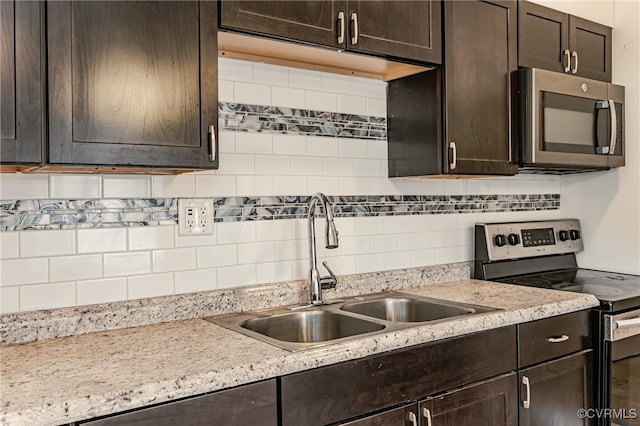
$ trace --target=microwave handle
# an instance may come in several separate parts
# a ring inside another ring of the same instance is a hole
[[[606,101],[600,101],[596,103],[596,153],[599,154],[605,155],[614,153],[616,147],[617,137],[617,118],[615,106],[615,102],[611,99]]]

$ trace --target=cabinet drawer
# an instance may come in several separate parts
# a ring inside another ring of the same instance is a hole
[[[516,368],[516,340],[515,325],[431,343],[358,360],[281,377],[281,408],[283,425],[314,425],[327,424],[354,417],[379,409],[433,394],[498,375]]]
[[[101,426],[106,425],[169,426],[177,425],[204,426],[212,425],[239,426],[249,425],[256,426],[277,426],[277,405],[276,380],[272,380],[238,387],[231,389],[130,412],[87,422],[81,425]]]
[[[574,352],[591,348],[591,340],[590,311],[580,311],[518,325],[519,359],[519,367],[525,367]]]

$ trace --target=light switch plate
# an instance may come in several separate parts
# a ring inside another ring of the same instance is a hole
[[[214,210],[213,199],[178,199],[178,217],[179,235],[210,235],[214,234]]]

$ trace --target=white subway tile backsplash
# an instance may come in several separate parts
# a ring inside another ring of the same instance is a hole
[[[229,80],[224,80],[220,79],[218,83],[218,100],[221,102],[234,102],[234,83]]]
[[[386,103],[384,99],[367,98],[367,115],[379,117],[386,117],[387,112],[386,109]]]
[[[514,194],[526,194],[527,192],[527,186],[526,181],[521,179],[517,179],[517,181],[514,177],[514,179],[509,181],[508,184],[509,189],[509,193]]]
[[[236,180],[236,176],[224,175],[198,175],[196,178],[196,195],[199,197],[228,197],[237,195]]]
[[[319,91],[322,90],[322,78],[321,73],[317,71],[301,69],[297,68],[289,68],[289,86],[292,87],[311,90],[315,90]]]
[[[475,194],[479,195],[488,194],[488,185],[487,180],[481,179],[470,179],[467,183],[467,190],[469,194]]]
[[[401,215],[399,216],[387,216],[383,217],[383,222],[384,224],[383,229],[385,234],[398,234],[403,233],[410,232],[410,226],[411,222],[410,220],[411,216],[407,215]]]
[[[312,176],[321,176],[323,172],[323,162],[322,158],[310,157],[304,157],[293,156],[291,159],[291,175]]]
[[[153,272],[165,272],[187,270],[191,270],[196,269],[196,248],[176,248],[178,249],[156,250],[152,252]]]
[[[127,281],[128,293],[128,299],[136,299],[165,296],[174,294],[174,273],[165,273],[160,274],[144,275],[132,277],[128,277]]]
[[[334,222],[337,229],[340,237],[347,236],[352,236],[356,235],[355,222],[360,218],[350,217],[338,217],[334,218]]]
[[[383,253],[384,263],[384,270],[390,270],[408,268],[411,266],[410,251],[396,251],[396,252]]]
[[[378,235],[383,233],[384,225],[384,218],[380,216],[374,216],[370,217],[358,217],[355,223],[355,229],[356,235]]]
[[[311,176],[313,177],[308,177],[308,193],[311,194],[318,192],[321,192],[327,195],[340,193],[339,177],[315,177]]]
[[[422,247],[425,248],[437,248],[446,247],[447,235],[446,231],[433,231],[429,232],[424,232],[422,235],[423,242]]]
[[[30,311],[34,310],[67,307],[76,305],[76,289],[74,281],[62,283],[22,286],[20,288],[20,311]]]
[[[308,256],[308,240],[298,239],[293,240],[277,241],[275,243],[275,260],[280,261],[293,260],[297,260],[309,257]]]
[[[498,178],[488,180],[488,189],[489,193],[494,194],[509,194],[509,184],[507,180]]]
[[[254,165],[254,154],[220,154],[220,165],[218,170],[218,174],[223,175],[240,175],[253,174],[255,170]]]
[[[307,194],[308,190],[307,177],[303,176],[274,176],[274,194],[283,195],[296,195]]]
[[[102,195],[102,180],[101,176],[91,175],[50,175],[50,198],[100,198]]]
[[[214,290],[217,288],[217,269],[213,268],[214,269],[201,269],[189,271],[181,271],[175,273],[175,293],[178,294]]]
[[[400,195],[401,191],[396,187],[396,183],[392,180],[385,177],[369,177],[369,194],[382,195]]]
[[[253,63],[251,62],[225,58],[218,58],[218,78],[223,80],[251,82],[253,81]]]
[[[371,140],[367,142],[368,154],[367,153],[368,158],[372,159],[376,159],[387,160],[388,154],[388,150],[387,141],[383,140]]]
[[[218,288],[225,288],[249,285],[257,283],[256,268],[256,264],[251,264],[247,265],[242,265],[225,267],[221,267],[217,269],[218,277]]]
[[[343,195],[366,194],[368,190],[368,179],[363,177],[339,177],[339,194]]]
[[[52,231],[26,231],[20,232],[20,257],[36,257],[75,254],[75,248],[76,230],[54,230]]]
[[[467,188],[467,184],[466,180],[462,179],[445,179],[445,195],[455,195],[466,194]]]
[[[103,198],[147,198],[151,196],[151,180],[150,176],[129,176],[103,175]]]
[[[383,81],[366,78],[358,77],[352,77],[352,91],[354,95],[359,96],[374,98],[385,99],[386,93],[387,83]]]
[[[344,94],[352,94],[352,77],[350,76],[338,74],[322,72],[321,74],[322,82],[322,91],[327,92],[332,92]]]
[[[420,232],[432,231],[434,228],[433,215],[410,215],[410,231],[415,233]]]
[[[370,252],[370,242],[368,236],[346,236],[344,237],[340,236],[339,241],[339,245],[341,254],[346,255],[354,255],[365,254]]]
[[[257,242],[255,243],[250,243],[238,244],[238,264],[241,264],[271,262],[275,260],[275,247],[274,242]]]
[[[356,266],[356,273],[364,273],[384,270],[384,256],[380,253],[375,254],[369,254],[359,255],[355,256]]]
[[[441,231],[446,230],[455,230],[459,229],[459,214],[440,214],[434,216],[434,228]]]
[[[274,195],[273,176],[237,176],[237,190],[238,194],[257,196],[263,196]]]
[[[236,153],[235,137],[236,139],[236,132],[230,131],[220,130],[218,136],[218,145],[219,153]]]
[[[354,176],[354,169],[353,160],[349,159],[337,158],[324,158],[324,176]]]
[[[53,257],[49,259],[50,269],[50,282],[78,280],[84,280],[103,277],[102,255],[94,254],[92,255],[82,255],[58,257]]]
[[[422,179],[420,183],[421,183],[421,195],[441,195],[445,193],[445,184],[443,179]]]
[[[176,247],[195,247],[215,245],[217,244],[217,233],[210,235],[188,235],[184,236],[178,235],[178,229],[177,225],[173,227],[175,235]]]
[[[338,146],[339,157],[344,158],[366,159],[368,155],[368,141],[366,140],[345,138],[337,138]]]
[[[422,237],[421,233],[416,232],[414,233],[406,233],[396,234],[397,238],[398,250],[417,250],[423,247]]]
[[[234,85],[234,101],[238,103],[261,105],[271,105],[271,87],[267,85],[255,84],[251,83],[235,82]]]
[[[291,175],[291,157],[283,155],[255,155],[255,173],[261,175]]]
[[[0,259],[6,259],[17,258],[19,255],[19,232],[2,232],[0,235]]]
[[[133,275],[151,273],[151,252],[126,252],[122,253],[104,254],[104,277]]]
[[[307,137],[303,135],[287,134],[273,134],[273,154],[282,154],[291,156],[300,155],[306,155],[307,143]]]
[[[328,93],[315,91],[306,91],[306,109],[317,111],[337,112],[337,95],[332,93]]]
[[[289,78],[288,67],[279,66],[263,63],[253,63],[253,82],[273,86],[287,86]]]
[[[162,249],[170,248],[174,247],[174,236],[175,232],[173,226],[155,226],[151,227],[132,227],[128,229],[129,243],[129,250],[139,250]]]
[[[45,199],[49,198],[49,176],[44,174],[3,173],[0,179],[0,199],[4,200],[19,199]]]
[[[30,259],[9,259],[0,261],[0,287],[9,286],[49,282],[49,267],[47,258],[32,258]]]
[[[367,99],[363,97],[350,95],[338,94],[337,97],[337,111],[347,114],[362,115],[367,115]]]
[[[272,140],[271,135],[263,133],[259,133],[237,132],[235,139],[236,152],[239,153],[262,154],[271,154],[273,150],[272,145]]]
[[[182,174],[184,175],[158,176],[152,176],[152,193],[154,197],[192,197],[196,195],[195,179],[194,175]]]
[[[20,287],[16,286],[14,287],[0,287],[0,315],[5,314],[19,312],[20,308],[19,303],[19,297]]]
[[[85,281],[81,281],[77,282],[77,304],[82,305],[104,303],[127,300],[127,278],[113,278],[111,279],[105,279]]]
[[[260,263],[256,264],[256,269],[257,277],[260,282],[278,282],[289,281],[293,279],[292,268],[292,264],[288,261],[284,261],[282,262],[276,262]]]
[[[435,264],[435,249],[429,248],[428,249],[416,250],[412,250],[409,255],[410,259],[410,267],[417,267],[433,265]]]
[[[306,144],[307,144],[307,155],[317,157],[338,157],[338,143],[335,137],[328,137],[308,136]]]
[[[225,266],[236,265],[238,262],[238,251],[236,245],[227,244],[218,246],[202,247],[197,247],[197,268],[213,268],[221,266]]]
[[[306,92],[302,89],[279,87],[272,87],[272,91],[271,95],[272,99],[272,105],[282,107],[297,109],[306,109]]]
[[[292,238],[293,232],[293,223],[289,220],[276,220],[270,221],[257,221],[256,223],[257,241],[267,241],[288,240]]]
[[[461,261],[460,257],[458,256],[458,252],[457,247],[443,247],[435,249],[435,259],[434,257],[435,264],[439,264],[452,263]]]
[[[329,266],[334,272],[337,276],[344,275],[356,274],[356,256],[346,256],[342,255],[340,256],[327,257],[319,259],[320,264],[324,261],[328,262]],[[306,280],[308,273],[309,267],[309,263],[307,260],[306,265],[306,273],[304,277]],[[327,292],[324,297],[327,298],[332,298],[331,293]],[[304,261],[301,265],[304,266]],[[340,279],[338,284],[340,286]],[[324,267],[321,268],[324,270]]]
[[[256,222],[246,221],[236,222],[218,223],[216,227],[216,231],[218,235],[218,244],[231,244],[249,242],[256,242]]]
[[[397,239],[396,235],[375,235],[370,237],[370,250],[372,253],[396,251],[398,248],[397,243]]]

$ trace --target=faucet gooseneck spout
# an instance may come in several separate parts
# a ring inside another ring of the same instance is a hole
[[[335,288],[337,284],[337,278],[328,266],[327,262],[322,262],[329,273],[329,276],[321,277],[317,267],[317,261],[315,235],[315,222],[314,220],[318,203],[322,205],[326,217],[325,240],[325,247],[328,249],[334,249],[338,247],[338,233],[335,227],[332,207],[327,197],[322,193],[315,193],[311,198],[308,207],[308,212],[309,252],[310,268],[308,278],[308,282],[310,290],[310,295],[309,304],[318,305],[324,304],[322,297],[322,289]]]

